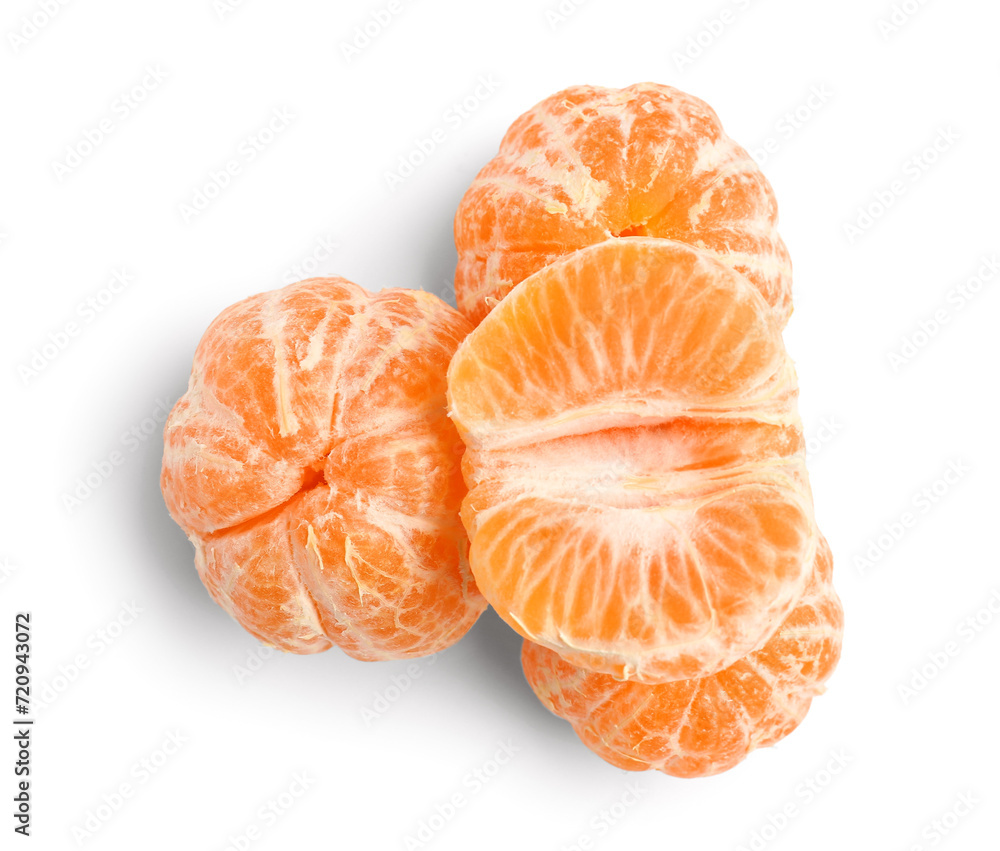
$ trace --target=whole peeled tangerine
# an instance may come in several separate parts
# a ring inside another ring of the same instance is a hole
[[[374,295],[342,278],[320,278],[254,296],[227,308],[212,322],[196,350],[189,386],[167,420],[161,485],[167,508],[195,546],[197,570],[212,597],[255,637],[282,650],[313,654],[336,644],[355,659],[370,660],[416,657],[445,649],[468,631],[486,605],[471,576],[459,507],[465,491],[460,468],[463,445],[446,412],[446,367],[471,326],[460,314],[429,293],[391,288]]]
[[[517,284],[562,256],[589,245],[625,236],[664,238],[686,243],[746,276],[763,295],[783,326],[791,312],[791,261],[777,230],[777,205],[772,188],[750,155],[726,134],[714,109],[698,98],[666,85],[641,83],[622,89],[574,85],[547,98],[514,121],[503,139],[497,156],[481,170],[462,200],[455,219],[455,240],[458,256],[455,285],[458,307],[476,324]]]

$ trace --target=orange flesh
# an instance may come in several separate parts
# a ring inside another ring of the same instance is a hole
[[[808,586],[797,605],[767,644],[714,675],[654,685],[625,682],[572,665],[554,651],[525,641],[521,655],[526,678],[541,701],[553,713],[569,721],[584,743],[607,762],[627,770],[655,769],[679,777],[707,776],[732,768],[756,748],[772,745],[795,729],[807,713],[813,697],[821,693],[839,658],[844,615],[832,584],[832,556],[825,540],[821,540]]]
[[[791,262],[777,230],[777,206],[772,189],[752,158],[725,134],[716,113],[703,101],[669,86],[645,83],[618,90],[591,86],[575,86],[547,98],[516,120],[504,137],[498,155],[484,167],[464,197],[455,219],[455,238],[459,256],[455,284],[458,306],[476,324],[517,284],[551,262],[579,248],[616,237],[647,236],[677,240],[696,247],[746,276],[771,305],[783,326],[791,310]]]
[[[467,541],[457,513],[465,490],[460,471],[461,441],[445,410],[445,370],[450,357],[469,329],[467,321],[437,298],[416,290],[387,290],[374,296],[342,278],[313,279],[248,299],[224,311],[211,325],[198,347],[189,387],[167,421],[161,482],[167,507],[195,545],[197,568],[212,596],[256,637],[285,650],[309,654],[336,644],[358,659],[404,658],[436,652],[461,638],[485,607],[467,566]]]
[[[472,541],[470,560],[477,585],[502,617],[522,635],[589,669],[650,684],[719,672],[767,641],[800,598],[818,545],[796,405],[796,381],[773,311],[747,279],[699,251],[669,240],[633,237],[587,247],[537,272],[506,297],[460,347],[449,368],[450,412],[468,447],[463,466],[469,489],[462,515]]]

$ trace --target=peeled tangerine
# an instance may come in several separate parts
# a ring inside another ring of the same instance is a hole
[[[454,222],[458,260],[455,284],[458,306],[475,324],[518,283],[558,258],[588,245],[622,236],[662,237],[690,244],[745,275],[761,293],[784,325],[791,311],[791,262],[777,230],[777,207],[772,188],[749,154],[725,134],[717,115],[704,101],[668,86],[644,82],[622,89],[578,85],[550,96],[516,120],[503,139],[497,156],[482,169],[462,200]]]
[[[663,238],[625,237],[586,247],[537,271],[503,299],[459,347],[448,372],[450,412],[468,448],[463,463],[469,491],[461,511],[471,538],[470,562],[478,587],[504,620],[526,639],[558,653],[566,662],[620,679],[654,684],[718,674],[767,642],[798,605],[811,575],[819,541],[807,477],[794,369],[782,343],[779,318],[749,280],[706,252]]]
[[[762,647],[715,675],[654,685],[625,682],[571,665],[552,651],[526,641],[521,654],[525,675],[537,696],[550,711],[569,721],[584,743],[611,764],[627,770],[657,769],[673,776],[688,777],[712,775],[736,766],[752,749],[772,745],[796,728],[808,711],[812,698],[821,693],[839,658],[844,615],[832,584],[832,559],[828,545],[821,539],[816,561],[804,595],[773,637]]]
[[[175,406],[166,425],[161,485],[168,510],[195,546],[197,570],[213,598],[254,636],[287,652],[314,653],[336,644],[354,658],[369,660],[412,657],[433,653],[459,640],[486,607],[467,566],[467,540],[457,511],[465,491],[460,471],[461,441],[445,410],[445,371],[450,358],[470,327],[465,319],[434,296],[420,291],[392,289],[374,295],[341,278],[321,278],[254,296],[224,310],[212,323],[197,348],[188,390]]]

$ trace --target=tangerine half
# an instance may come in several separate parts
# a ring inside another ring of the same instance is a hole
[[[419,290],[388,289],[374,295],[343,278],[316,278],[254,296],[227,308],[212,322],[196,350],[189,386],[166,421],[161,485],[167,508],[195,546],[197,570],[212,597],[256,638],[287,651],[310,654],[337,645],[354,658],[366,660],[405,658],[433,653],[454,643],[468,630],[486,605],[471,576],[459,508],[465,491],[460,466],[462,443],[445,410],[445,371],[450,358],[471,325],[440,299]]]
[[[469,489],[461,513],[471,539],[470,563],[479,588],[501,617],[525,638],[556,651],[570,663],[620,678],[656,683],[707,675],[723,670],[768,640],[802,596],[819,542],[806,470],[795,371],[782,342],[779,318],[748,279],[706,252],[663,238],[629,237],[597,243],[553,262],[518,285],[459,346],[448,371],[449,410],[468,448],[462,465]]]

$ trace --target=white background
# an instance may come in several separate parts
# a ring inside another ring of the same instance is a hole
[[[45,24],[41,1],[10,0],[0,14],[0,246],[3,448],[0,572],[3,619],[32,611],[34,688],[41,698],[33,748],[33,838],[12,837],[13,747],[2,748],[3,847],[75,848],[75,835],[124,782],[132,793],[82,846],[106,849],[400,849],[455,791],[467,801],[423,847],[439,849],[666,849],[993,849],[1000,836],[997,727],[1000,614],[997,527],[998,278],[965,284],[1000,247],[998,6],[988,0],[908,3],[889,33],[890,2],[617,2],[551,3],[402,2],[388,27],[348,61],[342,45],[385,3],[247,0],[228,9],[209,0],[68,2]],[[195,344],[210,320],[229,303],[311,273],[340,273],[371,289],[404,285],[446,293],[455,262],[450,220],[465,189],[516,115],[563,86],[585,83],[619,86],[646,80],[673,84],[709,101],[733,137],[749,148],[778,142],[763,164],[779,198],[782,231],[794,259],[796,311],[785,337],[797,364],[819,520],[834,548],[847,625],[842,663],[799,731],[722,776],[694,781],[620,771],[604,764],[538,704],[519,672],[519,640],[490,612],[458,646],[425,663],[402,695],[392,689],[407,663],[358,663],[335,650],[313,657],[272,656],[241,682],[237,670],[260,646],[211,602],[194,572],[191,547],[164,510],[158,487],[162,425],[150,421],[183,392]],[[181,208],[231,158],[242,170],[202,213],[186,221]],[[405,181],[390,190],[385,174],[438,127],[445,140]],[[250,162],[239,148],[277,109],[293,115],[287,127]],[[115,451],[123,462],[71,511],[64,497]],[[898,180],[902,190],[883,214],[851,237],[844,228]],[[106,117],[112,131],[70,172],[56,167]],[[80,331],[32,377],[22,369],[74,320]],[[13,717],[13,629],[2,647],[3,716]],[[498,86],[461,122],[448,110],[475,91],[484,75]],[[289,788],[298,772],[308,788],[277,818],[259,812]],[[473,778],[508,741],[515,754],[479,788]],[[133,283],[88,313],[117,268]],[[959,137],[919,163],[913,160],[943,132]],[[931,679],[908,696],[899,690],[925,664]],[[146,80],[147,92],[134,110],[118,99]],[[158,750],[171,733],[185,742],[162,762]],[[952,465],[968,470],[923,498]],[[963,793],[978,801],[969,813],[950,815]],[[917,332],[938,311],[944,320],[935,334]],[[397,698],[367,724],[377,696]],[[611,812],[635,781],[642,795]],[[21,17],[37,15],[43,24],[32,37]],[[797,129],[782,117],[801,107]],[[167,75],[155,88],[147,66]],[[700,39],[701,56],[682,57]]]

